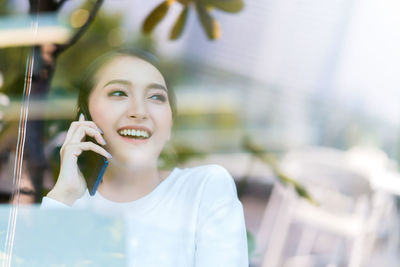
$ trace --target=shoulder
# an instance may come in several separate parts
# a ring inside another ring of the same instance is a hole
[[[189,181],[192,184],[196,185],[197,189],[202,191],[202,192],[210,197],[212,196],[227,197],[231,198],[233,197],[237,197],[237,193],[235,184],[233,179],[229,172],[223,167],[219,165],[214,164],[210,165],[203,165],[191,168],[187,168],[180,170],[184,176],[187,176],[185,180]]]
[[[219,165],[213,164],[209,164],[211,165],[203,165],[195,167],[189,168],[185,168],[181,170],[181,175],[190,177],[191,180],[197,180],[203,183],[209,183],[207,182],[218,183],[231,183],[233,182],[233,178],[225,168]]]
[[[192,175],[196,175],[204,177],[216,176],[218,177],[222,176],[223,177],[231,177],[228,171],[223,167],[219,165],[215,164],[211,164],[207,165],[203,165],[190,168],[186,168],[181,170],[185,172]]]

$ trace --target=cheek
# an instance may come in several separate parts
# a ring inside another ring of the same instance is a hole
[[[164,113],[163,124],[163,126],[165,129],[167,137],[167,140],[169,140],[171,135],[171,129],[173,124],[172,117],[172,113],[170,112],[166,112],[168,113]]]
[[[93,120],[96,124],[98,126],[101,128],[102,124],[109,120],[110,113],[109,111],[110,109],[106,106],[105,105],[106,103],[100,99],[92,98],[94,99],[90,99],[89,104],[89,111]]]
[[[157,127],[161,130],[162,130],[162,134],[168,136],[169,139],[169,137],[172,126],[172,114],[169,108],[157,108],[153,110],[153,121],[154,119],[157,123]]]
[[[101,123],[107,121],[107,114],[101,109],[94,109],[91,111],[91,115],[94,122],[100,127],[103,124]]]
[[[165,127],[171,128],[172,126],[172,114],[171,110],[168,105],[168,107],[164,108],[159,111],[159,117],[161,122],[164,126]]]

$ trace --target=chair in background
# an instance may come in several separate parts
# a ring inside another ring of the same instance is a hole
[[[360,174],[347,166],[345,152],[330,148],[317,147],[304,149],[290,152],[282,159],[280,166],[282,172],[295,179],[305,187],[320,205],[315,205],[299,197],[292,189],[276,183],[265,211],[257,238],[257,253],[251,265],[264,267],[291,266],[301,267],[306,266],[346,266],[353,267],[364,266],[365,261],[374,244],[379,231],[379,223],[387,212],[383,207],[392,202],[392,198],[387,198],[375,193],[371,190],[368,178]]]

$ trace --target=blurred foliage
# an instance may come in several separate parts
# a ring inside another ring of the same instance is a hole
[[[169,38],[172,40],[174,40],[178,39],[181,35],[184,29],[185,24],[187,19],[189,9],[186,5],[181,12],[173,27]]]
[[[182,165],[186,163],[190,160],[194,158],[204,158],[206,153],[202,153],[190,147],[182,145],[177,143],[172,142],[166,146],[160,155],[159,164],[161,169],[171,169],[177,166]]]
[[[246,231],[248,247],[248,256],[250,260],[253,255],[255,251],[256,247],[256,242],[254,236],[248,231]]]
[[[0,89],[3,98],[8,98],[10,102],[20,98],[24,88],[25,77],[26,59],[28,52],[28,48],[19,48],[8,48],[0,49],[0,74],[2,75],[3,83]],[[14,147],[16,144],[18,129],[18,121],[14,120],[9,120],[8,117],[9,104],[5,104],[2,100],[0,106],[0,115],[2,116],[2,120],[0,120],[0,151],[9,147]]]
[[[282,172],[281,171],[278,166],[278,160],[274,154],[268,152],[263,148],[252,143],[250,139],[246,136],[243,141],[243,149],[248,152],[252,154],[254,158],[257,158],[264,162],[270,166],[277,179],[283,184],[287,186],[289,185],[293,186],[298,195],[303,198],[308,200],[312,204],[318,205],[318,203],[308,192],[305,187],[300,184],[294,179],[289,177]]]
[[[23,89],[25,73],[26,61],[28,50],[27,48],[18,48],[10,48],[0,49],[0,71],[2,75],[3,79],[3,85],[0,89],[0,91],[6,94],[11,97],[18,96],[22,93]]]
[[[61,54],[58,58],[56,71],[52,83],[52,87],[63,88],[76,93],[76,88],[74,87],[82,75],[87,66],[100,55],[109,50],[124,45],[128,46],[130,41],[134,44],[133,40],[126,41],[123,38],[121,29],[122,21],[122,15],[117,13],[110,14],[100,11],[97,15],[92,23],[83,36],[71,47],[64,53]],[[85,4],[79,8],[89,10],[92,8],[90,4]]]
[[[214,9],[218,9],[225,12],[236,13],[243,9],[244,3],[242,0],[166,0],[156,6],[146,18],[142,26],[142,31],[146,34],[150,34],[155,28],[166,16],[172,4],[178,3],[183,6],[181,12],[173,26],[169,37],[172,41],[178,39],[182,34],[187,21],[188,14],[190,6],[194,6],[201,24],[207,36],[211,40],[218,39],[221,35],[220,23],[214,18],[212,17],[211,12]]]
[[[9,14],[8,13],[8,0],[0,0],[0,16],[5,15]]]
[[[16,96],[23,92],[23,88],[25,72],[25,66],[28,48],[22,47],[12,47],[10,48],[4,48],[0,49],[0,72],[3,78],[3,84],[0,89],[0,91],[10,96]],[[9,0],[0,0],[0,16],[4,16],[12,14],[14,12],[11,9]]]

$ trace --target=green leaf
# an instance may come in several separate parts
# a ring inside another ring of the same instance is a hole
[[[244,2],[241,0],[202,0],[202,4],[212,6],[226,12],[235,13],[239,12],[243,9],[244,5]]]
[[[198,2],[196,2],[196,9],[201,23],[206,33],[208,38],[212,40],[217,39],[220,37],[221,33],[220,26],[218,22],[209,14],[205,6],[204,6]]]
[[[170,5],[170,1],[164,1],[153,10],[147,17],[144,22],[142,26],[142,31],[146,34],[150,34],[158,24],[166,15],[169,9]]]
[[[187,5],[182,11],[173,27],[171,31],[170,38],[171,40],[175,40],[179,38],[180,37],[182,33],[187,20],[188,11],[189,9]]]
[[[242,146],[244,150],[248,151],[252,154],[257,157],[263,157],[265,153],[264,149],[262,147],[258,146],[257,146],[251,142],[249,137],[247,135],[243,137],[242,142]]]
[[[306,189],[306,188],[301,185],[297,184],[299,183],[294,183],[294,187],[298,195],[303,198],[308,200],[311,203],[315,205],[319,205],[319,204],[309,193]]]

